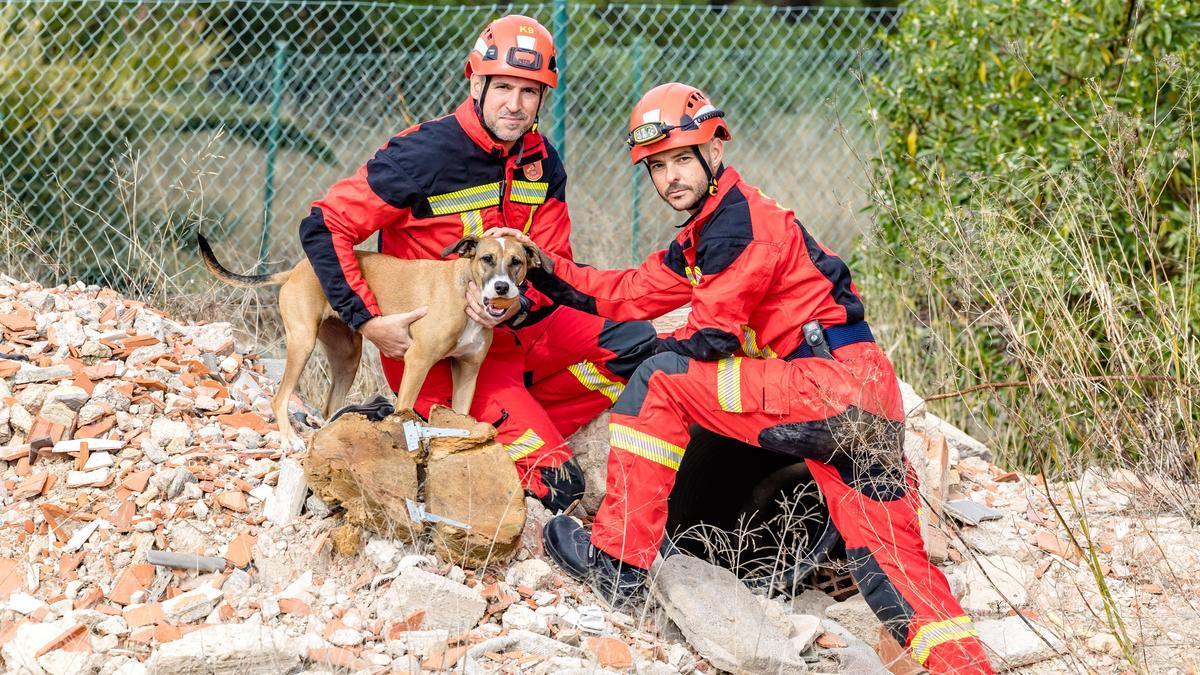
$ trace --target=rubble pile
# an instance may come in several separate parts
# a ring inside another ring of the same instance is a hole
[[[333,460],[339,452],[380,446],[378,426],[362,427],[339,443],[318,431],[307,453],[283,449],[269,411],[272,364],[238,345],[229,323],[186,325],[154,309],[92,285],[48,288],[0,277],[0,652],[6,673],[115,673],[460,672],[875,672],[895,653],[860,597],[839,603],[815,590],[788,601],[751,592],[730,573],[695,558],[671,557],[655,566],[651,603],[637,610],[616,611],[540,558],[540,527],[550,516],[539,503],[509,489],[495,507],[524,513],[523,519],[496,518],[489,527],[510,546],[488,557],[452,527],[415,537],[404,505],[378,496],[411,493],[418,475],[387,475]],[[1050,673],[1078,660],[1096,669],[1120,669],[1121,644],[1106,628],[1096,574],[1107,581],[1118,612],[1141,617],[1136,648],[1162,664],[1187,665],[1200,632],[1192,604],[1200,574],[1200,534],[1183,518],[1139,512],[1136,477],[1092,471],[1074,484],[1052,485],[991,466],[986,448],[929,413],[910,390],[908,455],[923,477],[930,554],[945,570],[1002,668],[1037,662]],[[604,420],[596,421],[574,439],[595,496],[603,487]],[[1098,557],[1094,564],[1054,515],[1069,510],[1068,491],[1087,508]],[[424,495],[428,511],[453,518],[478,517],[455,509],[482,496],[448,482]],[[434,447],[423,477],[458,476],[474,451],[439,453]]]

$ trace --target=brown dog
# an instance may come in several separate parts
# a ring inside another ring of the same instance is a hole
[[[481,301],[488,313],[499,318],[517,298],[529,266],[545,266],[548,262],[535,246],[523,245],[513,239],[466,237],[444,250],[442,255],[459,254],[457,261],[404,260],[380,253],[356,251],[361,270],[383,314],[396,314],[427,306],[428,314],[409,325],[412,343],[404,358],[405,367],[395,406],[397,410],[412,409],[429,370],[441,359],[452,358],[453,410],[467,415],[475,392],[477,374],[491,343],[492,331],[469,318],[465,311],[468,282],[473,281],[482,294]],[[321,342],[330,365],[331,383],[322,413],[327,417],[342,405],[357,373],[362,351],[362,336],[348,327],[332,309],[307,258],[290,270],[269,275],[247,276],[231,272],[220,265],[206,239],[197,233],[197,242],[204,264],[211,273],[230,285],[249,288],[280,284],[279,307],[286,338],[286,368],[271,405],[285,446],[298,438],[287,418],[288,402],[317,341]]]

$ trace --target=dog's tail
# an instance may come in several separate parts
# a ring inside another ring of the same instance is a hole
[[[212,274],[226,283],[237,287],[252,288],[283,284],[290,275],[290,270],[273,274],[257,275],[245,275],[234,273],[223,267],[217,259],[207,239],[197,231],[197,243],[204,265]]]

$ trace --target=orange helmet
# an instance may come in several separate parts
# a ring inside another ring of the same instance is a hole
[[[732,137],[723,119],[724,113],[713,106],[709,98],[697,88],[679,83],[668,83],[656,87],[647,92],[634,107],[631,114],[627,143],[630,147],[632,162],[636,164],[649,156],[666,150],[703,144],[716,137],[726,141]]]
[[[556,86],[558,79],[556,52],[552,37],[548,30],[534,19],[520,15],[508,15],[494,21],[484,29],[469,55],[464,74],[469,78],[473,73],[487,76],[504,75],[534,80],[552,88]]]

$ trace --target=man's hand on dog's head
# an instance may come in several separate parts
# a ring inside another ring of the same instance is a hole
[[[466,313],[470,319],[486,328],[492,328],[510,319],[520,311],[522,304],[518,301],[514,301],[500,317],[493,317],[486,309],[481,299],[481,293],[479,288],[472,279],[468,284],[466,296]]]
[[[412,311],[375,317],[360,326],[359,332],[377,346],[382,355],[394,359],[402,359],[413,342],[408,328],[412,323],[426,315],[429,307],[420,307]]]
[[[523,231],[513,228],[501,227],[489,229],[485,232],[485,236],[496,238],[508,237],[516,240],[523,245],[534,245],[534,243]]]

